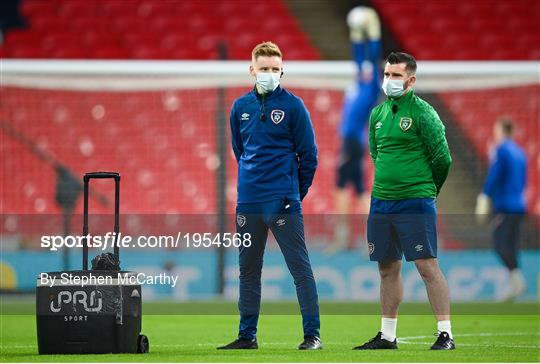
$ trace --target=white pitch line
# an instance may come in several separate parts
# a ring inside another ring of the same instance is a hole
[[[540,348],[540,346],[536,345],[506,345],[497,343],[486,345],[488,344],[473,344],[459,343],[459,342],[455,345],[458,347],[463,347],[461,346],[470,347],[495,347],[516,348],[525,348],[536,349]],[[399,344],[412,345],[431,345],[434,343],[430,342],[407,342],[399,341]]]
[[[540,336],[539,332],[530,333],[521,332],[517,333],[478,333],[474,334],[470,333],[457,335],[457,338],[462,337],[470,337],[479,336],[483,337],[506,336]],[[435,335],[425,335],[421,336],[398,337],[398,343],[408,345],[429,345],[433,343],[429,342],[411,342],[411,340],[433,338]],[[164,348],[169,347],[173,348],[178,347],[208,347],[206,346],[212,347],[222,345],[224,343],[206,343],[202,344],[151,344],[151,347],[162,347]],[[494,346],[512,348],[540,348],[540,345],[502,345],[498,343],[486,345],[487,344],[474,344],[460,343],[458,342],[458,346],[490,347]],[[0,345],[1,348],[8,349],[24,349],[37,348],[37,345]],[[289,345],[292,343],[286,342],[261,342],[260,345]],[[338,343],[326,342],[326,345],[342,344]]]
[[[539,336],[540,334],[538,332],[530,333],[522,332],[518,332],[520,333],[477,333],[459,334],[455,336],[458,337],[463,337],[482,336],[486,337],[497,336],[529,336],[527,335]],[[402,337],[398,337],[398,342],[401,338],[401,340],[407,340],[422,339],[436,337],[435,335],[425,335],[423,336],[416,336]]]
[[[480,333],[474,334],[470,333],[466,334],[460,334],[456,336],[459,340],[459,337],[485,337],[508,336],[539,336],[540,334],[538,332],[530,333],[522,332],[517,333]],[[457,346],[461,346],[484,347],[491,347],[498,346],[496,347],[517,348],[530,348],[535,349],[540,348],[540,345],[507,345],[498,343],[490,344],[474,344],[460,343],[458,342]],[[408,345],[431,345],[431,342],[411,342],[410,340],[431,338],[435,336],[423,336],[413,336],[398,338],[398,343]]]
[[[202,344],[198,343],[200,344],[160,344],[152,345],[151,343],[151,347],[190,347],[197,346],[202,347],[209,346],[211,347],[225,345],[222,343],[208,343]],[[259,342],[259,345],[291,345],[291,342]]]

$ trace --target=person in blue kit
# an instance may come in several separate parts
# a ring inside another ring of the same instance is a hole
[[[348,221],[348,217],[353,200],[350,196],[350,191],[346,188],[352,185],[361,213],[367,214],[369,207],[369,193],[366,193],[364,185],[363,159],[367,142],[366,131],[371,109],[375,106],[380,94],[380,86],[382,75],[380,70],[381,58],[381,35],[380,22],[376,13],[373,9],[360,6],[352,9],[347,16],[347,23],[349,27],[354,61],[358,70],[355,84],[345,95],[342,118],[339,131],[342,142],[337,170],[335,202],[338,219],[335,229],[333,244],[327,248],[329,252],[340,250],[347,247],[350,242]]]
[[[523,294],[526,290],[526,284],[518,263],[519,242],[522,222],[526,212],[526,202],[524,196],[527,177],[527,163],[526,156],[523,150],[512,138],[514,130],[514,123],[509,118],[501,118],[495,123],[493,131],[496,145],[495,153],[491,156],[491,162],[482,193],[477,197],[476,214],[479,222],[484,222],[490,211],[490,200],[493,206],[493,216],[492,220],[494,249],[508,270],[510,278],[509,290],[505,294],[502,300],[512,300]]]
[[[282,55],[277,45],[271,42],[264,42],[253,48],[250,74],[256,78],[255,88],[235,101],[230,114],[232,147],[238,164],[238,191],[236,215],[237,234],[250,234],[251,244],[247,247],[243,244],[239,250],[240,285],[239,296],[240,325],[238,338],[229,344],[217,349],[257,349],[257,328],[261,297],[261,276],[265,246],[270,228],[285,258],[287,266],[293,277],[302,316],[304,339],[298,348],[302,350],[321,349],[318,295],[305,241],[301,202],[312,183],[317,165],[317,149],[310,115],[301,99],[280,86],[280,79],[283,74]]]

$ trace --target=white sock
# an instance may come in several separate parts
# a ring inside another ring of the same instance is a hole
[[[393,342],[396,338],[397,324],[397,318],[384,318],[384,316],[381,320],[381,326],[382,338],[389,341]]]
[[[450,320],[444,320],[442,321],[438,321],[437,324],[437,329],[439,333],[443,332],[447,332],[449,336],[451,339],[453,338],[451,330],[451,324]]]

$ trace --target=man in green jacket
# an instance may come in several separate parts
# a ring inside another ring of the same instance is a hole
[[[381,331],[367,343],[354,348],[358,350],[375,349],[397,349],[396,333],[398,309],[403,296],[401,272],[401,261],[403,254],[408,262],[413,260],[426,286],[428,297],[437,320],[438,337],[431,350],[450,350],[455,348],[450,325],[450,309],[448,285],[437,263],[436,198],[446,179],[452,162],[445,134],[444,126],[435,110],[426,102],[415,95],[412,87],[416,80],[416,61],[410,54],[396,52],[389,55],[386,60],[382,88],[389,99],[372,109],[369,123],[369,140],[370,154],[375,166],[375,175],[368,221],[368,246],[371,260],[378,262],[381,280],[380,291],[382,311]]]

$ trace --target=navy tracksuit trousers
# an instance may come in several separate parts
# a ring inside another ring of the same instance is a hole
[[[319,336],[320,323],[317,290],[305,242],[301,202],[282,199],[260,203],[246,203],[238,204],[236,211],[237,216],[236,223],[237,231],[242,237],[246,233],[251,234],[251,246],[247,247],[241,246],[239,251],[240,283],[239,301],[238,305],[240,313],[239,338],[248,339],[256,339],[257,325],[260,311],[261,293],[261,277],[263,262],[263,256],[269,229],[271,230],[284,256],[288,268],[293,277],[303,321],[304,336]]]

